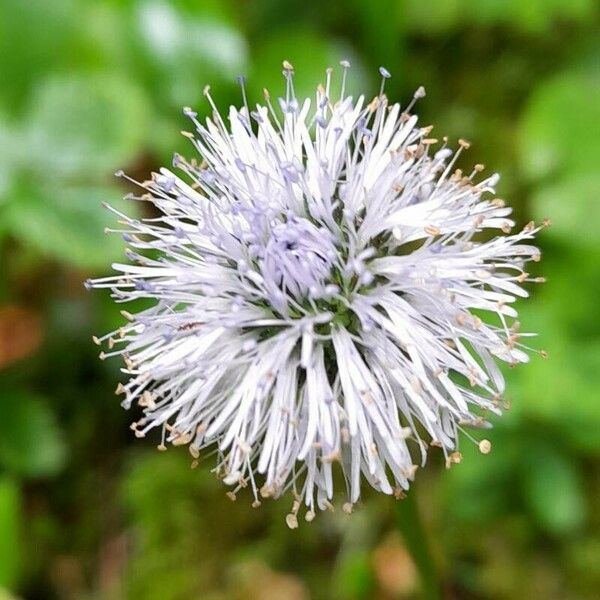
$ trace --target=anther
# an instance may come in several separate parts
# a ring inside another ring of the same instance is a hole
[[[492,445],[490,441],[486,439],[482,439],[478,444],[479,450],[482,454],[489,454],[492,448]]]
[[[379,72],[382,77],[382,79],[380,89],[379,96],[383,96],[384,89],[385,85],[385,81],[390,78],[391,78],[391,75],[388,70],[382,66],[380,67],[379,68]]]
[[[454,452],[453,452],[447,457],[445,466],[448,470],[452,465],[452,464],[456,464],[460,463],[462,459],[462,455],[460,452],[456,451]]]
[[[182,434],[177,436],[172,442],[174,446],[186,445],[187,444],[191,441],[192,437],[189,433],[185,434]]]
[[[437,236],[441,234],[441,231],[437,226],[429,225],[425,227],[424,226],[424,231],[429,235],[433,236]]]
[[[286,517],[286,522],[287,526],[291,529],[296,529],[298,526],[298,520],[296,515],[292,513],[289,513]]]
[[[350,67],[350,62],[346,60],[339,62],[343,69],[341,88],[340,96],[340,100],[343,100],[345,96],[345,91],[347,72]]]
[[[420,99],[425,97],[426,95],[426,91],[424,87],[423,86],[419,86],[415,92],[413,96],[414,99]]]
[[[398,486],[394,488],[393,492],[395,499],[400,500],[406,498],[406,495],[405,491],[400,487]]]
[[[391,74],[390,73],[385,67],[381,66],[379,68],[379,72],[384,79],[388,79],[391,78]]]

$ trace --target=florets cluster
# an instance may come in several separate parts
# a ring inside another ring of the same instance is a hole
[[[128,382],[118,388],[127,409],[136,401],[144,414],[132,427],[140,438],[156,428],[162,437],[160,444],[186,445],[195,459],[208,447],[218,448],[216,471],[235,494],[242,488],[251,488],[255,504],[293,489],[295,500],[287,523],[294,527],[302,503],[309,521],[317,510],[331,507],[336,471],[345,487],[347,511],[359,500],[362,480],[386,494],[402,495],[432,445],[440,447],[448,464],[459,461],[458,436],[464,426],[488,427],[487,415],[501,412],[504,381],[496,360],[514,364],[527,361],[513,302],[527,295],[520,284],[532,280],[524,269],[527,261],[540,259],[539,250],[528,243],[539,229],[532,224],[511,235],[510,208],[493,195],[498,175],[480,178],[481,164],[466,175],[454,165],[468,143],[459,139],[457,151],[430,136],[431,127],[418,127],[413,102],[426,94],[420,87],[409,105],[389,104],[382,87],[388,74],[383,68],[381,92],[370,102],[344,94],[332,98],[330,71],[312,99],[297,99],[293,87],[293,67],[284,62],[286,93],[275,108],[266,92],[264,105],[235,107],[223,118],[205,90],[214,115],[202,122],[192,109],[184,109],[196,132],[188,133],[202,160],[173,159],[177,175],[165,167],[141,185],[145,192],[131,200],[150,202],[159,215],[137,220],[118,212],[130,262],[112,265],[119,275],[92,281],[92,287],[109,287],[117,303],[149,298],[155,305],[134,315],[124,312],[130,323],[96,341],[107,341],[110,348],[103,356],[122,355]],[[490,443],[483,439],[479,448],[488,453]],[[344,83],[348,63],[342,63]]]

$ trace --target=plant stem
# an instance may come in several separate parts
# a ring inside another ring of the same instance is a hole
[[[442,596],[442,588],[436,562],[432,554],[426,531],[419,513],[414,490],[411,490],[407,496],[398,503],[397,516],[397,522],[405,544],[414,562],[419,574],[421,582],[422,595],[425,600],[440,600]]]

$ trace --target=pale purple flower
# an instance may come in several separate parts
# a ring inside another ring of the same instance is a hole
[[[140,438],[158,428],[161,450],[168,443],[187,446],[195,459],[206,449],[217,448],[216,472],[231,489],[230,496],[248,486],[257,506],[263,497],[279,497],[289,489],[295,494],[288,524],[294,528],[301,504],[305,504],[307,521],[333,504],[335,471],[343,473],[346,512],[359,500],[362,479],[385,494],[402,495],[432,445],[441,448],[448,465],[459,460],[458,435],[466,426],[489,427],[488,414],[501,413],[504,380],[495,360],[514,364],[528,361],[513,302],[527,295],[520,284],[533,280],[523,268],[527,261],[540,259],[539,250],[527,242],[540,229],[532,224],[512,235],[511,209],[493,195],[499,175],[480,178],[481,164],[467,174],[454,167],[467,142],[459,139],[457,151],[429,137],[431,128],[418,127],[412,104],[426,93],[419,87],[408,107],[388,103],[383,87],[389,73],[383,68],[381,92],[370,102],[342,94],[332,98],[330,69],[313,99],[298,99],[293,92],[293,67],[285,61],[286,97],[251,109],[246,101],[222,118],[205,89],[214,116],[202,122],[191,109],[184,109],[196,129],[189,136],[201,157],[188,162],[176,155],[173,172],[165,167],[141,185],[145,193],[130,199],[151,202],[158,216],[134,220],[117,211],[130,262],[112,265],[118,275],[91,281],[92,287],[110,288],[117,303],[146,297],[156,304],[134,315],[124,312],[130,323],[96,341],[109,343],[104,357],[122,355],[128,382],[118,387],[127,409],[136,401],[144,414],[132,427]],[[490,452],[489,441],[481,440],[481,452]],[[342,62],[344,83],[349,64]]]

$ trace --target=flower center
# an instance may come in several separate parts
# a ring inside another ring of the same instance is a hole
[[[321,297],[327,293],[326,287],[337,253],[331,233],[325,229],[317,227],[305,218],[290,216],[284,221],[279,221],[272,227],[261,263],[261,271],[265,280],[275,285],[285,293],[291,294],[297,299],[308,296]]]

